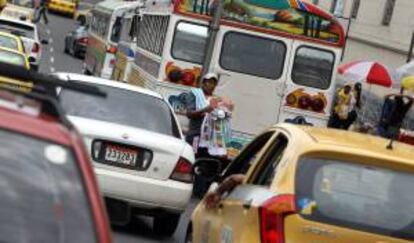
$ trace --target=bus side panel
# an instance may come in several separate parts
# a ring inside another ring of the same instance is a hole
[[[97,37],[93,34],[89,34],[88,46],[85,57],[85,61],[86,69],[90,74],[98,76],[100,75],[102,69],[106,54],[106,46],[104,42],[98,37]]]

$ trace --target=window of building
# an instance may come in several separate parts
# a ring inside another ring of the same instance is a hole
[[[333,52],[326,50],[310,47],[303,46],[297,49],[296,55],[293,66],[292,74],[292,78],[293,82],[299,85],[321,89],[326,89],[330,87],[335,57]]]
[[[392,17],[395,5],[396,0],[387,0],[385,4],[385,7],[383,17],[382,24],[386,26],[388,26],[390,24]]]
[[[277,79],[282,75],[286,51],[286,47],[284,43],[280,41],[236,32],[229,32],[224,37],[220,61],[220,66],[226,70],[272,79]]]
[[[208,37],[208,27],[206,26],[193,23],[183,22],[179,22],[176,27],[172,47],[171,53],[174,58],[189,62],[195,63],[202,64],[204,58]]]
[[[356,19],[357,17],[360,5],[360,0],[354,0],[351,11],[351,18]]]
[[[139,23],[138,30],[137,42],[137,46],[161,57],[163,49],[168,27],[169,21],[169,16],[155,16],[145,15]]]

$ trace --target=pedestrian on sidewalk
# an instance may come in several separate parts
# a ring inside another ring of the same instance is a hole
[[[40,0],[40,6],[36,8],[36,17],[33,22],[36,23],[38,23],[42,17],[45,24],[47,25],[49,21],[48,22],[47,11],[47,0]]]

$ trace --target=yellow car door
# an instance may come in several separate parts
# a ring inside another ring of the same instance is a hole
[[[240,210],[239,205],[243,204],[239,194],[230,193],[216,209],[206,209],[204,203],[200,203],[196,209],[194,210],[192,224],[193,242],[232,242],[235,235],[233,226],[234,222],[230,224],[225,221],[232,217],[237,217],[238,213]],[[228,167],[223,174],[223,178],[236,173],[240,173],[245,174],[262,155],[269,144],[270,144],[275,132],[271,130],[260,135],[248,145]]]

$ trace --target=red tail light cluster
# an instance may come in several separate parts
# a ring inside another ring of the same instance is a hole
[[[185,159],[180,157],[170,177],[173,180],[175,180],[190,183],[193,181],[192,168],[192,163]]]
[[[84,38],[81,38],[80,37],[79,42],[83,44],[87,44],[88,42],[88,38],[86,37],[82,37]]]
[[[261,243],[285,243],[284,230],[284,219],[287,215],[292,214],[296,212],[295,201],[295,197],[292,195],[281,195],[272,198],[265,202],[260,209],[260,223]]]
[[[32,48],[31,52],[36,53],[38,53],[40,50],[40,45],[38,43],[34,43],[32,47]]]

